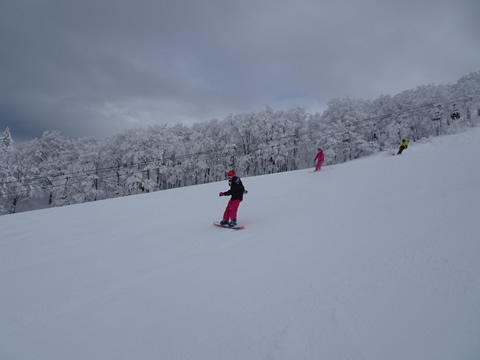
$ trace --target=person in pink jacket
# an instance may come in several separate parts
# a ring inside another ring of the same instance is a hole
[[[318,152],[314,160],[314,161],[318,161],[317,162],[316,166],[315,171],[317,171],[321,170],[321,167],[324,161],[324,153],[322,149],[320,148],[317,149]]]

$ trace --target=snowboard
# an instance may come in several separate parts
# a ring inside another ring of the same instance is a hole
[[[235,230],[241,230],[245,229],[245,226],[239,225],[237,224],[236,226],[222,225],[218,222],[214,222],[213,225],[218,227],[227,228]]]

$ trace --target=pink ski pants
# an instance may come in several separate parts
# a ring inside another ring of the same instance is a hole
[[[234,200],[230,199],[228,203],[225,211],[223,216],[223,220],[236,219],[237,219],[237,211],[240,204],[241,200]]]

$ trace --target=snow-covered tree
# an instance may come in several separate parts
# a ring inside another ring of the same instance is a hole
[[[13,140],[10,132],[9,127],[7,127],[0,138],[0,153],[13,150]]]
[[[2,159],[2,163],[0,175],[0,182],[1,209],[3,213],[8,213],[12,214],[17,212],[18,208],[21,204],[26,203],[34,197],[38,196],[42,190],[38,183],[39,175],[39,171],[34,162],[34,158],[29,144],[25,144],[12,151],[5,154]]]

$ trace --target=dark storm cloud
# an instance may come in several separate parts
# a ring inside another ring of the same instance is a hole
[[[230,1],[226,0],[130,1],[19,0],[3,2],[0,6],[0,42],[2,46],[0,61],[0,130],[9,125],[14,136],[29,138],[40,135],[44,130],[58,130],[69,136],[107,136],[126,128],[143,126],[160,122],[192,122],[225,117],[228,113],[255,111],[266,105],[283,108],[293,105],[305,106],[310,112],[320,109],[332,98],[345,96],[371,98],[384,94],[394,94],[420,84],[452,82],[468,72],[480,70],[479,21],[475,18],[480,12],[478,1],[421,1],[341,0],[333,2],[319,1],[260,0]]]

